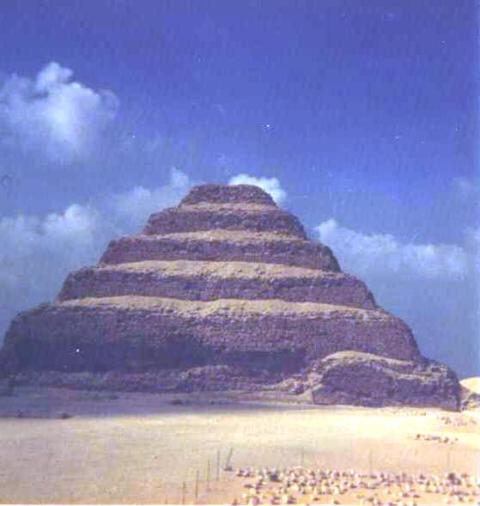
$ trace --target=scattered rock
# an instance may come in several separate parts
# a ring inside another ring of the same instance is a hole
[[[415,438],[416,440],[420,440],[429,441],[452,445],[458,442],[458,438],[451,437],[447,436],[443,436],[428,434],[417,434]]]
[[[382,472],[366,473],[352,470],[348,471],[302,467],[285,468],[280,472],[275,469],[263,468],[241,468],[236,470],[237,479],[242,480],[246,478],[250,479],[247,493],[243,494],[241,504],[249,504],[252,497],[270,498],[269,504],[277,503],[274,499],[279,498],[279,504],[310,503],[309,498],[315,503],[324,504],[367,504],[375,506],[417,506],[424,498],[429,505],[442,500],[447,503],[472,502],[480,498],[480,486],[473,476],[465,473],[460,476],[452,471],[443,476],[433,475]],[[278,473],[278,480],[273,481],[268,478]],[[380,499],[380,495],[389,496],[391,500]],[[353,494],[358,501],[352,502],[351,498]],[[252,478],[257,486],[251,483]]]

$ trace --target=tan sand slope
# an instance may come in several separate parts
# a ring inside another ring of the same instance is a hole
[[[461,380],[461,382],[460,382],[463,387],[477,394],[480,394],[480,377],[471,377]]]

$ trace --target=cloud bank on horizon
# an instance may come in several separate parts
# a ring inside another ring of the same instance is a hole
[[[367,234],[340,225],[333,217],[315,227],[318,239],[331,247],[343,270],[357,276],[367,283],[379,305],[399,316],[411,326],[424,355],[449,364],[461,375],[477,375],[480,368],[480,343],[477,338],[480,326],[480,304],[478,287],[480,283],[480,228],[466,229],[464,233],[465,239],[463,245],[447,244],[423,244],[403,242],[391,234]]]
[[[99,202],[95,205],[70,204],[64,211],[48,214],[42,217],[21,215],[14,217],[4,217],[0,219],[0,287],[0,331],[2,338],[10,320],[16,313],[38,304],[55,298],[68,272],[84,266],[96,263],[110,240],[121,235],[137,232],[151,213],[159,209],[176,204],[192,185],[192,180],[179,170],[172,169],[169,181],[164,185],[153,189],[149,189],[139,186],[128,192],[112,195],[108,200]]]
[[[351,271],[360,276],[377,275],[400,275],[431,279],[454,279],[461,280],[468,276],[472,262],[470,253],[463,247],[457,245],[401,243],[392,234],[366,234],[340,226],[333,217],[319,224],[315,229],[321,242],[329,245]]]

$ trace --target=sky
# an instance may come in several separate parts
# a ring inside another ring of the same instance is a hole
[[[0,336],[16,313],[55,297],[68,271],[96,262],[110,239],[139,231],[151,212],[176,204],[192,185],[205,182],[248,182],[262,186],[284,207],[300,217],[311,238],[331,246],[343,269],[364,279],[383,308],[403,318],[411,327],[424,354],[451,366],[462,377],[480,374],[479,248],[478,91],[478,10],[476,1],[456,0],[193,0],[66,0],[0,1]]]

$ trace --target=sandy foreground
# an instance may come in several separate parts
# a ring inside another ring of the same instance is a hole
[[[13,503],[219,503],[246,502],[246,487],[253,479],[236,476],[236,470],[248,467],[302,468],[346,471],[351,469],[368,474],[377,472],[444,475],[452,471],[480,477],[480,412],[451,413],[433,409],[322,407],[283,404],[239,403],[231,396],[192,396],[148,394],[111,394],[49,389],[21,388],[11,397],[0,397],[0,502]],[[415,499],[405,500],[402,504],[444,504],[448,498],[429,494]],[[361,504],[357,491],[338,498],[341,504]],[[331,504],[333,496],[325,496],[314,502]],[[479,498],[472,495],[462,502],[477,504]],[[228,460],[234,472],[223,471]]]

